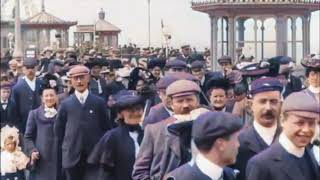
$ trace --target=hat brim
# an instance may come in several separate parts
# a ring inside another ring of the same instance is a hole
[[[315,112],[301,111],[295,110],[293,111],[287,111],[287,113],[303,117],[309,118],[311,119],[315,119],[320,118],[320,114]]]
[[[71,75],[70,73],[68,77],[72,78],[75,77],[87,75],[89,75],[89,73],[78,73],[76,74]]]
[[[125,97],[121,97],[121,99],[117,100],[113,106],[114,107],[120,110],[126,109],[126,108],[138,105],[142,105],[143,103],[143,98],[140,96],[133,96],[127,97],[123,96]]]
[[[193,91],[189,91],[191,92],[183,92],[171,95],[170,96],[174,98],[175,97],[179,97],[193,95],[195,95],[199,92]]]

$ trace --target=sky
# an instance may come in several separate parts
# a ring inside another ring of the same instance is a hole
[[[78,21],[78,24],[93,24],[98,18],[98,13],[102,7],[106,13],[106,20],[117,26],[122,30],[119,39],[120,44],[125,44],[130,42],[138,44],[140,46],[148,46],[148,0],[49,0],[45,0],[46,11],[62,19],[72,21]],[[163,36],[161,30],[161,20],[163,20],[164,25],[167,27],[172,35],[171,46],[178,47],[182,44],[188,43],[200,49],[207,47],[210,47],[210,21],[208,16],[209,15],[192,10],[190,0],[151,0],[151,46],[161,46],[163,43]],[[320,52],[319,47],[320,37],[320,11],[312,13],[311,22],[311,52]],[[41,5],[41,0],[33,0],[34,6],[40,9]],[[70,41],[72,41],[72,35],[75,28],[74,26],[71,30]],[[251,32],[249,31],[245,33],[250,37]],[[248,27],[253,24],[246,23]],[[22,19],[26,17],[22,14]]]

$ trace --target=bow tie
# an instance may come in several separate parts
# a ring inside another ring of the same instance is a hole
[[[313,143],[314,146],[316,146],[320,147],[320,140],[315,140]]]
[[[45,113],[45,117],[48,118],[52,118],[57,114],[57,110],[54,108],[47,108],[47,107],[44,109]]]
[[[135,131],[139,132],[143,130],[142,129],[140,125],[139,124],[135,125],[130,125],[126,124],[126,126],[127,126],[129,131],[131,132],[135,132]]]

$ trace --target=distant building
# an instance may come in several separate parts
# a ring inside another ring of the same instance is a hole
[[[59,18],[46,12],[45,8],[44,1],[42,1],[42,5],[41,12],[37,13],[26,19],[21,21],[21,26],[22,48],[23,52],[31,46],[41,51],[46,47],[51,46],[55,49],[58,48],[64,48],[68,47],[69,43],[69,28],[77,24],[77,21],[66,21]],[[7,18],[1,18],[1,54],[11,49],[12,52],[14,46],[14,35],[15,25],[13,17]]]
[[[105,13],[102,8],[101,10],[98,14],[99,18],[94,25],[78,25],[76,26],[76,30],[74,33],[74,42],[76,46],[81,46],[85,44],[97,45],[101,47],[111,48],[109,47],[116,48],[118,47],[118,35],[121,31],[119,28],[105,20]]]
[[[320,0],[193,0],[191,6],[193,10],[208,14],[210,19],[211,62],[214,68],[217,69],[217,59],[223,55],[229,55],[235,60],[240,56],[241,50],[247,47],[252,48],[253,55],[257,61],[266,58],[270,58],[267,56],[290,56],[298,62],[303,57],[310,53],[310,25],[311,13],[320,9]],[[245,36],[245,30],[250,28],[254,32],[248,36]],[[246,22],[252,22],[254,27],[246,27]],[[268,23],[273,25],[270,27],[265,27]],[[266,54],[267,51],[273,52],[269,55]]]

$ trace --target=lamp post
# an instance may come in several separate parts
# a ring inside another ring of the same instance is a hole
[[[21,40],[21,30],[20,13],[20,4],[19,0],[16,0],[15,3],[15,34],[15,43],[14,48],[13,57],[18,57],[22,58],[23,56]]]
[[[9,44],[9,48],[10,54],[12,53],[13,43],[14,34],[10,32],[9,32],[7,36]]]
[[[148,46],[150,50],[151,42],[151,25],[150,10],[150,0],[148,0]]]

